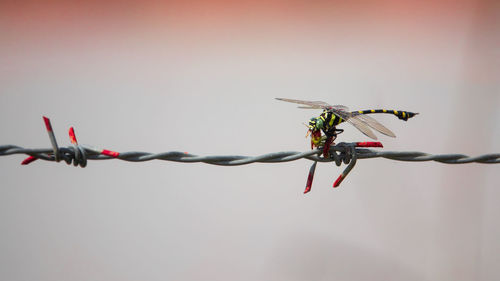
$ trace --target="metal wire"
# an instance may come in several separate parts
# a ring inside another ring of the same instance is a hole
[[[489,154],[473,157],[461,154],[449,154],[433,155],[421,152],[411,152],[379,151],[358,147],[382,147],[382,143],[374,142],[340,143],[330,148],[330,157],[320,157],[322,151],[319,149],[302,152],[288,151],[270,153],[257,156],[224,155],[206,156],[200,156],[178,151],[174,151],[159,153],[140,152],[136,151],[120,153],[108,150],[78,144],[73,127],[69,128],[69,136],[72,146],[66,147],[59,147],[49,118],[42,116],[53,149],[35,149],[25,148],[13,145],[0,145],[0,156],[16,154],[26,154],[30,156],[21,163],[25,165],[39,159],[58,162],[62,159],[69,164],[73,163],[76,166],[85,167],[88,160],[118,159],[131,162],[139,162],[155,160],[159,160],[190,163],[199,162],[216,165],[229,166],[243,165],[253,163],[274,163],[294,161],[303,158],[317,162],[329,162],[334,161],[338,167],[342,163],[349,164],[354,154],[354,160],[380,157],[393,160],[404,161],[434,161],[447,164],[480,163],[487,164],[500,163],[500,154]]]
[[[337,152],[332,154],[332,158],[325,158],[318,156],[322,150],[312,150],[303,152],[287,151],[269,153],[256,156],[228,155],[200,156],[183,152],[175,151],[156,153],[134,151],[128,152],[122,152],[116,157],[105,155],[98,149],[83,145],[80,145],[87,160],[95,160],[118,159],[131,162],[141,162],[155,160],[159,160],[190,163],[200,162],[208,164],[226,166],[234,166],[255,163],[271,163],[288,162],[303,159],[321,162],[343,162],[346,154],[343,153],[350,144],[342,143],[331,147],[331,152]],[[449,164],[479,163],[488,164],[493,164],[500,163],[500,153],[489,154],[473,157],[461,154],[445,154],[435,155],[419,152],[378,151],[370,149],[356,148],[357,159],[384,158],[392,160],[417,162],[426,161],[434,161]],[[13,145],[0,145],[0,156],[19,154],[24,154],[48,161],[56,161],[52,148],[34,149],[21,147]],[[74,147],[59,147],[60,157],[68,163],[74,163],[76,159],[76,151]]]
[[[83,167],[87,166],[87,160],[95,160],[118,159],[131,162],[140,162],[158,160],[191,163],[201,162],[208,164],[226,166],[235,166],[253,163],[277,163],[294,161],[300,159],[307,159],[314,162],[310,170],[305,193],[310,191],[315,168],[317,162],[334,162],[338,167],[343,163],[348,165],[334,183],[334,187],[338,186],[355,165],[357,159],[384,158],[392,160],[413,162],[432,161],[449,164],[459,164],[472,163],[493,164],[500,163],[500,153],[488,154],[472,157],[461,154],[445,154],[435,155],[419,152],[377,151],[365,147],[383,147],[380,142],[366,142],[340,143],[330,148],[330,153],[328,157],[320,157],[323,151],[319,149],[302,152],[286,151],[263,154],[258,156],[224,155],[202,156],[176,151],[154,153],[134,151],[121,153],[78,144],[73,128],[69,130],[70,140],[73,146],[63,147],[58,147],[49,119],[44,117],[45,125],[53,148],[32,149],[13,145],[0,145],[0,156],[19,154],[25,154],[29,156],[21,164],[26,165],[38,159],[58,162],[63,160],[68,164]]]

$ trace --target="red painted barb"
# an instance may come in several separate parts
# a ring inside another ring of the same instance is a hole
[[[28,157],[22,161],[21,165],[27,165],[34,161],[35,161],[39,158],[37,158],[33,156],[30,156]]]
[[[47,131],[51,131],[50,132],[52,131],[51,122],[50,124],[50,119],[44,116],[43,117]]]
[[[116,158],[120,155],[118,154],[120,153],[112,151],[104,149],[101,152],[101,154],[109,156]]]
[[[383,147],[382,143],[380,142],[357,142],[356,145],[356,147]]]
[[[305,194],[311,191],[312,184],[314,175],[314,173],[310,172],[308,176],[308,177],[305,190],[304,189],[304,194]]]
[[[311,185],[307,185],[305,191],[304,189],[304,194],[305,194],[311,191]]]
[[[73,127],[70,127],[69,131],[69,135],[71,143],[73,144],[77,144],[76,135],[75,135]]]
[[[338,187],[343,180],[344,179],[344,175],[342,174],[341,174],[334,183],[333,185],[333,189],[334,188]]]
[[[310,168],[309,174],[308,177],[306,184],[306,189],[305,187],[304,194],[305,194],[311,191],[313,179],[314,177],[315,170],[317,163],[318,162],[314,162]]]

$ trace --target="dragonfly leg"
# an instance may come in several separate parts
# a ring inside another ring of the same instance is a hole
[[[337,136],[327,136],[327,137],[324,144],[323,149],[323,156],[326,158],[330,157],[329,156],[329,152],[331,145],[336,137]]]
[[[334,144],[334,140],[336,139],[338,134],[342,133],[345,130],[341,129],[336,129],[335,127],[331,127],[333,128],[327,132],[325,132],[326,138],[323,148],[323,156],[326,158],[328,158],[331,145]]]

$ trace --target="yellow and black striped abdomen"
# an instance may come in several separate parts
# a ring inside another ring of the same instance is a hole
[[[406,111],[395,110],[377,109],[373,109],[371,110],[362,110],[354,112],[352,113],[368,114],[377,113],[381,113],[392,114],[396,116],[400,119],[406,121],[410,118],[411,118],[418,114],[419,113],[415,113]]]

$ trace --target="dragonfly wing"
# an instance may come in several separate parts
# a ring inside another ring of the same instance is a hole
[[[275,98],[278,100],[304,105],[306,106],[301,106],[298,108],[313,109],[329,109],[333,107],[327,103],[320,101],[308,101],[292,99],[282,98]]]
[[[347,121],[348,122],[354,126],[360,131],[367,136],[375,140],[378,138],[376,136],[367,124],[360,120],[361,119],[355,118],[358,116],[354,116],[346,119]]]
[[[298,108],[305,109],[317,109],[322,108],[322,109],[342,111],[349,112],[349,108],[345,106],[341,105],[329,105],[329,104],[318,101],[317,102],[313,102],[318,104],[318,106],[313,107],[311,106],[298,106]],[[319,103],[323,103],[324,104],[322,107],[318,107],[319,105]]]
[[[320,108],[308,106],[298,106],[298,108],[305,109],[318,109]]]
[[[347,107],[343,106],[338,106],[338,108],[333,108],[329,110],[331,112],[338,117],[343,118],[341,119],[347,120],[353,116],[353,114],[347,110],[344,110],[344,108],[347,109]]]
[[[396,137],[394,133],[383,125],[373,118],[369,116],[362,114],[356,114],[358,115],[353,115],[352,118],[358,119],[372,128],[381,133],[388,136],[392,137]]]
[[[329,109],[336,109],[334,110],[349,112],[349,108],[347,106],[341,105],[334,105],[329,107],[331,108]]]

